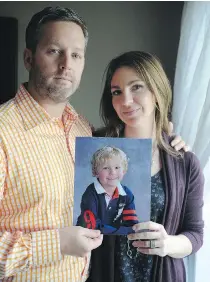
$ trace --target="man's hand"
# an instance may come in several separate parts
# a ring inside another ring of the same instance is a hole
[[[67,227],[60,229],[59,228],[60,242],[61,254],[64,255],[68,255],[80,257],[85,257],[89,252],[98,247],[102,244],[103,236],[99,230],[93,230],[85,228],[78,226],[70,226],[72,227]]]
[[[186,152],[191,150],[190,149],[189,146],[183,141],[181,136],[175,135],[173,132],[173,123],[171,122],[169,122],[169,135],[174,137],[174,138],[171,143],[170,145],[177,151],[178,151],[182,149]]]

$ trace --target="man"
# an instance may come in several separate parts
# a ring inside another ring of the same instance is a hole
[[[12,281],[85,281],[89,263],[88,253],[102,243],[102,236],[98,230],[91,230],[80,227],[72,226],[74,164],[74,144],[76,136],[91,136],[91,129],[86,121],[76,113],[74,109],[67,103],[70,96],[75,92],[79,85],[85,62],[85,51],[88,39],[87,29],[81,18],[72,10],[56,7],[58,8],[47,8],[33,16],[26,30],[26,48],[24,52],[24,64],[29,73],[29,81],[20,87],[15,97],[0,108],[0,192],[1,199],[0,206],[0,279],[11,277]]]
[[[98,230],[91,230],[80,227],[72,226],[74,167],[74,148],[76,136],[91,136],[91,128],[83,118],[79,116],[68,102],[69,97],[75,92],[79,85],[85,62],[85,51],[88,39],[88,34],[86,26],[81,18],[72,10],[58,7],[54,8],[49,7],[33,16],[26,30],[26,48],[24,52],[24,64],[29,73],[29,82],[20,86],[15,98],[0,107],[0,281],[62,281],[78,282],[85,281],[88,275],[89,257],[90,250],[98,247],[102,241],[102,236]],[[183,147],[178,138],[173,144]]]

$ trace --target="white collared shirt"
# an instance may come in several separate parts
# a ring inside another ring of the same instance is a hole
[[[110,201],[112,198],[112,196],[109,196],[106,191],[100,183],[96,177],[94,180],[94,184],[97,194],[104,194],[105,192],[105,197],[106,205],[108,206]],[[126,196],[126,194],[121,184],[120,183],[119,181],[116,187],[118,190],[119,195],[124,196]]]

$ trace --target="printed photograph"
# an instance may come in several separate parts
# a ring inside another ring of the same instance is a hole
[[[114,138],[76,137],[75,160],[74,205],[74,214],[73,218],[74,224],[91,229],[100,229],[102,234],[109,235],[126,235],[134,232],[132,228],[136,223],[142,222],[150,220],[151,184],[151,149],[152,143],[151,139]]]

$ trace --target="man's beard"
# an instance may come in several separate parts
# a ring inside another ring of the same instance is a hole
[[[30,82],[31,80],[36,91],[39,96],[45,99],[49,98],[52,100],[57,103],[67,102],[70,96],[75,92],[77,88],[75,89],[74,90],[73,84],[68,88],[64,88],[64,86],[60,85],[52,84],[54,83],[48,84],[47,82],[48,78],[41,72],[39,67],[38,66],[34,64],[29,74]]]

